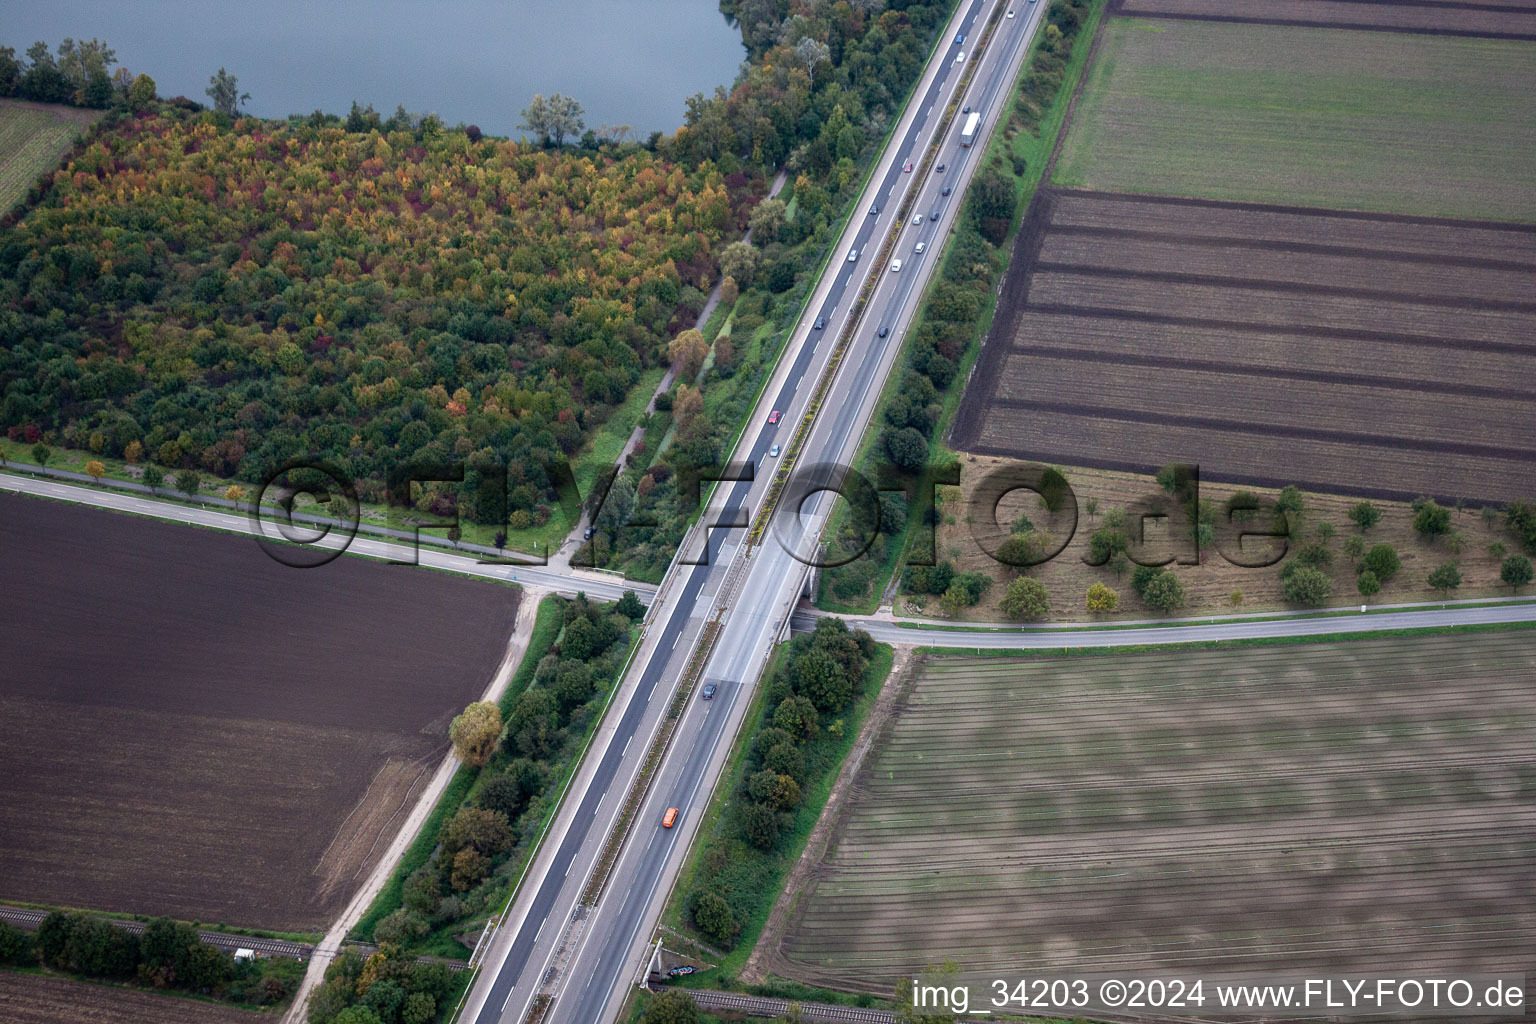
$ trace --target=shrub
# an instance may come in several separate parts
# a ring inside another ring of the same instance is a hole
[[[1102,583],[1096,582],[1088,588],[1085,600],[1086,609],[1091,613],[1104,613],[1116,610],[1118,603],[1118,595],[1116,591]]]

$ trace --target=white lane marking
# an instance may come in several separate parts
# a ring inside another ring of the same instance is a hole
[[[622,760],[628,749],[634,737],[632,733],[627,740],[625,745],[621,753],[621,760]]]

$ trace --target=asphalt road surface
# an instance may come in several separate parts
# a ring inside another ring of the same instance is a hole
[[[787,549],[816,534],[832,501],[820,493],[803,502],[771,540],[744,552],[742,529],[698,530],[707,539],[708,565],[675,564],[658,597],[648,635],[604,727],[508,917],[490,945],[463,1018],[482,1024],[521,1021],[539,990],[551,985],[555,1002],[544,1019],[561,1024],[593,1024],[611,1019],[621,1002],[615,993],[639,971],[641,944],[693,834],[772,644],[785,627],[806,569]],[[899,349],[901,335],[945,233],[950,230],[979,152],[959,146],[960,116],[948,124],[938,159],[947,169],[918,181],[902,168],[919,164],[968,65],[955,59],[962,48],[968,52],[999,0],[971,0],[951,21],[810,303],[804,320],[737,450],[735,458],[763,465],[754,479],[724,484],[703,522],[746,522],[763,497],[776,464],[768,452],[773,443],[787,445],[867,275],[875,272],[878,283],[852,342],[799,464],[843,461],[851,456]],[[597,908],[578,914],[580,895],[682,673],[704,620],[722,600],[731,607],[704,678],[720,684],[713,701],[693,700],[687,709]],[[1018,3],[1016,19],[999,18],[996,37],[982,56],[963,101],[994,122],[1046,5]],[[893,230],[900,271],[868,265]],[[891,221],[910,188],[921,220],[895,226]],[[681,808],[676,828],[658,827],[667,807]],[[740,588],[731,587],[733,572],[747,574]]]

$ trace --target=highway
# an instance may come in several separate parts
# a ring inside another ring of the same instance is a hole
[[[622,1001],[619,992],[638,970],[648,930],[697,826],[764,661],[786,625],[806,568],[785,549],[815,537],[832,502],[823,494],[810,497],[775,537],[748,547],[744,529],[696,530],[689,560],[676,560],[656,600],[645,639],[586,760],[507,917],[484,951],[483,967],[460,1018],[486,1024],[522,1022],[540,992],[554,999],[543,1020],[574,1024],[597,1024],[612,1019]],[[918,295],[957,213],[980,150],[959,146],[960,121],[943,122],[968,64],[977,67],[963,100],[994,124],[1046,5],[1017,2],[1018,17],[1003,18],[1001,0],[970,0],[953,16],[867,187],[733,458],[765,465],[755,479],[720,486],[700,522],[745,522],[766,495],[774,464],[767,454],[772,444],[788,445],[867,276],[876,280],[865,317],[846,350],[824,408],[832,414],[817,417],[798,465],[849,460],[868,422]],[[704,678],[721,683],[715,700],[690,702],[596,908],[581,909],[580,897],[703,628],[718,606],[730,608]],[[947,170],[921,177],[902,168],[921,159],[940,126],[947,132],[937,158]],[[979,58],[956,60],[962,50],[969,54],[991,14],[998,12],[997,35]],[[900,272],[870,265],[893,230]],[[910,189],[919,222],[892,223]],[[662,813],[671,805],[682,809],[676,828],[659,829]],[[707,564],[692,564],[694,548],[707,551]],[[777,427],[767,422],[773,410],[783,413]]]

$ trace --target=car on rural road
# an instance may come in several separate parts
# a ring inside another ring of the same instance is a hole
[[[813,324],[813,329],[818,330],[824,329],[826,324],[826,319],[822,316],[818,316]]]
[[[964,33],[961,33],[956,36],[955,40],[955,44],[958,45],[963,43],[965,39]]]
[[[902,259],[894,259],[890,265],[890,271],[894,273],[901,270],[903,263]]]
[[[672,828],[675,824],[679,815],[679,808],[675,807],[671,807],[666,812],[662,821],[663,828]]]
[[[887,337],[889,333],[889,326],[882,326],[877,330],[878,337],[883,338]]]
[[[769,453],[769,457],[778,458],[781,452],[781,447],[778,443],[771,446]]]
[[[879,203],[873,203],[869,211],[869,215],[879,215]]]
[[[903,168],[903,173],[911,173],[914,167],[913,162],[909,160],[905,164]]]
[[[777,425],[780,421],[782,414],[780,410],[773,410],[768,418],[768,425]]]
[[[914,247],[914,253],[919,254],[923,253],[925,250],[925,242],[919,240]]]
[[[958,65],[964,63],[966,56],[966,52],[962,51],[958,53],[954,63]]]
[[[913,226],[921,225],[923,218],[921,212],[914,214],[912,222]]]
[[[1007,18],[1011,19],[1015,17],[1015,12],[1013,9],[1009,9],[1006,14]]]
[[[952,187],[946,185],[941,191],[941,196],[949,196],[952,191]]]
[[[704,700],[712,700],[716,694],[718,687],[715,682],[705,683],[700,696]]]
[[[942,163],[938,163],[935,169],[935,173],[940,173],[944,172],[946,168],[946,164]]]

